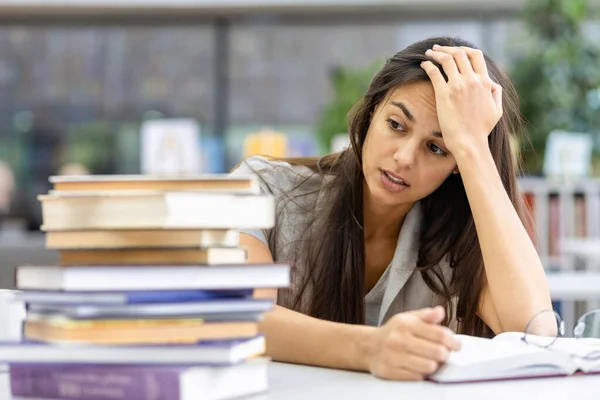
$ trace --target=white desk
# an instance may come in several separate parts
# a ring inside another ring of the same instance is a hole
[[[515,400],[519,399],[530,400],[540,399],[549,400],[568,400],[573,398],[600,399],[600,375],[506,381],[463,384],[437,384],[429,382],[398,382],[382,381],[367,374],[277,363],[271,363],[270,368],[270,389],[268,393],[252,397],[252,400],[301,400],[339,399],[350,400],[387,399],[393,400],[404,399],[450,400],[484,399],[488,400],[505,399]],[[10,399],[8,378],[8,374],[0,373],[0,399]]]
[[[550,272],[546,273],[547,282],[550,290],[551,295],[554,300],[567,301],[574,301],[585,300],[589,301],[600,300],[600,273],[597,272],[562,271],[558,272]]]
[[[586,259],[589,261],[595,261],[600,260],[600,238],[596,237],[569,237],[561,240],[560,244],[560,248],[562,252],[568,255],[574,256]]]
[[[552,299],[561,301],[561,316],[564,321],[567,334],[571,334],[576,321],[580,317],[583,312],[576,312],[576,301],[586,301],[586,311],[593,308],[598,308],[600,304],[600,273],[589,271],[558,271],[556,272],[547,272],[546,276]]]
[[[564,378],[551,378],[460,384],[437,384],[429,382],[398,382],[382,381],[367,374],[275,363],[272,363],[270,373],[270,393],[263,398],[270,400],[323,399],[363,400],[368,399],[424,399],[441,400],[484,399],[488,400],[501,399],[523,399],[566,400],[574,398],[595,399],[600,398],[600,376],[579,376]]]

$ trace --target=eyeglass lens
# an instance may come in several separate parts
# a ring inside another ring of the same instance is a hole
[[[544,310],[533,317],[526,328],[524,340],[528,343],[543,347],[548,347],[555,341],[558,336],[564,335],[564,325],[559,315],[552,310]]]
[[[590,311],[586,313],[580,317],[575,325],[573,333],[574,337],[579,338],[600,338],[600,310],[596,309]]]

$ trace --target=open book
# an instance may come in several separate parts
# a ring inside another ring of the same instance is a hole
[[[548,348],[544,348],[522,342],[523,333],[507,332],[490,339],[481,338],[463,335],[456,335],[462,345],[460,350],[452,353],[446,363],[436,372],[430,376],[429,380],[442,383],[492,380],[571,375],[577,372],[588,373],[600,373],[600,339],[586,339],[560,338]],[[548,343],[548,338],[538,338],[543,343]]]

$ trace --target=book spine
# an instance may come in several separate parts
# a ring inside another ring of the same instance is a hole
[[[166,369],[156,370],[140,368],[116,368],[108,366],[86,366],[34,365],[10,365],[10,377],[11,389],[13,396],[40,398],[49,398],[65,400],[180,400],[179,370],[175,369],[170,370]]]

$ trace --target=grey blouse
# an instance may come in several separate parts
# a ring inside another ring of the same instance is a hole
[[[294,245],[302,234],[316,209],[327,201],[325,191],[318,190],[323,186],[323,177],[304,166],[292,166],[288,163],[269,161],[264,158],[256,156],[246,159],[231,174],[249,174],[255,172],[259,174],[261,191],[274,196],[276,211],[276,229],[258,230],[241,230],[240,232],[254,236],[268,246],[275,261],[289,262],[293,257]],[[381,325],[396,313],[442,304],[441,299],[433,293],[423,280],[420,272],[415,270],[419,248],[420,206],[418,202],[406,217],[400,232],[393,258],[378,282],[365,296],[366,314],[366,323],[375,326]],[[294,296],[294,282],[298,282],[306,271],[302,260],[294,260],[292,271],[292,290],[280,291],[277,301],[280,306],[289,307]],[[440,266],[448,284],[451,274],[449,265],[444,261]],[[450,328],[456,331],[456,319],[450,322]],[[310,297],[310,288],[304,294]]]

